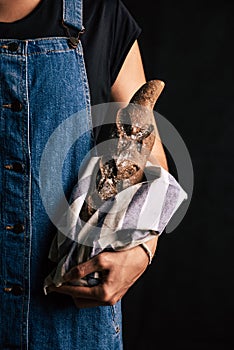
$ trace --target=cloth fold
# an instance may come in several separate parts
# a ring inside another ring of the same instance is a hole
[[[87,260],[106,250],[116,251],[131,248],[151,239],[156,235],[160,235],[164,230],[171,218],[182,203],[187,197],[186,193],[173,176],[160,166],[154,166],[148,161],[144,170],[144,181],[131,186],[123,190],[100,205],[86,223],[80,219],[81,210],[88,194],[94,185],[96,170],[99,164],[101,157],[92,157],[82,175],[74,188],[71,196],[69,208],[60,219],[57,226],[57,233],[51,245],[49,255],[49,259],[54,262],[56,266],[46,278],[44,282],[44,292],[51,285],[60,286],[64,283],[63,276],[67,272],[74,266]],[[95,273],[77,281],[76,285],[84,285],[91,286],[100,282],[100,277],[98,273]]]

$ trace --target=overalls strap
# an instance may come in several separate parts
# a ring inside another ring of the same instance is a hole
[[[63,0],[63,20],[66,25],[74,27],[81,31],[84,29],[83,26],[83,0]]]

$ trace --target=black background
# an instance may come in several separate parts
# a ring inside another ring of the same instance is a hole
[[[147,80],[157,78],[163,80],[166,85],[155,109],[173,124],[184,140],[191,156],[194,172],[194,190],[191,204],[185,217],[178,227],[170,234],[163,233],[160,238],[154,262],[145,273],[128,292],[123,300],[124,342],[126,350],[147,349],[161,350],[170,348],[191,350],[212,348],[221,350],[234,349],[233,329],[234,325],[234,257],[233,201],[234,195],[233,185],[234,93],[234,74],[233,70],[234,60],[233,48],[234,32],[233,28],[234,6],[233,1],[208,2],[204,1],[188,1],[146,0],[139,3],[134,0],[123,1],[143,30],[139,39]]]

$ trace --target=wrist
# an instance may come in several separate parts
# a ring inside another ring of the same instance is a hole
[[[156,249],[158,237],[156,236],[149,241],[144,243],[141,243],[140,246],[145,252],[148,257],[148,265],[150,265],[154,256]]]
[[[149,266],[152,262],[153,256],[154,256],[152,252],[148,246],[144,243],[141,243],[140,246],[145,252],[148,257],[148,264]]]
[[[153,255],[155,254],[157,246],[158,238],[160,236],[156,236],[154,237],[148,241],[146,242],[145,243],[151,251]]]

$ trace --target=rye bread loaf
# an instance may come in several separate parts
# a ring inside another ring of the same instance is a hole
[[[133,96],[128,105],[124,108],[118,110],[116,118],[116,131],[117,145],[115,149],[111,151],[111,157],[104,156],[100,158],[99,167],[95,176],[94,185],[90,191],[82,208],[80,216],[82,220],[87,221],[101,204],[118,193],[122,190],[141,181],[144,174],[144,168],[154,144],[156,135],[153,108],[164,86],[162,82],[158,80],[151,80],[142,85]]]

